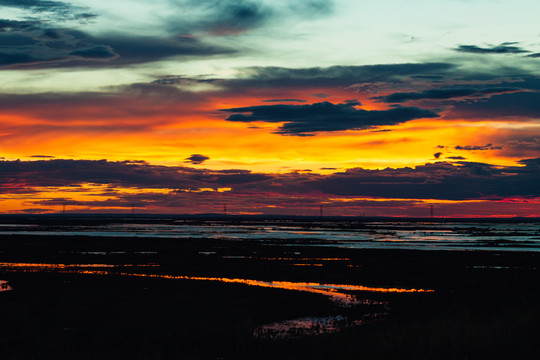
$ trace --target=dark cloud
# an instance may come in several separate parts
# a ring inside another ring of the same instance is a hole
[[[55,156],[45,155],[32,155],[29,157],[34,158],[41,158],[48,159],[46,158],[50,159],[55,158]]]
[[[24,53],[8,53],[0,51],[0,66],[19,64],[35,63],[38,62],[46,60],[44,59],[40,59]]]
[[[177,75],[167,75],[165,76],[159,77],[159,78],[151,82],[151,84],[164,85],[176,85],[183,84],[187,82],[189,84],[191,81],[191,79],[188,79],[183,76]]]
[[[160,37],[120,35],[113,32],[102,37],[92,36],[80,31],[62,27],[59,22],[38,18],[26,21],[0,20],[0,66],[8,66],[12,68],[25,69],[59,67],[91,67],[118,66],[151,62],[173,57],[205,57],[218,54],[225,55],[236,51],[220,46],[206,44],[199,39],[191,37],[181,37],[174,35]],[[66,7],[67,12],[71,7]]]
[[[263,25],[273,16],[272,9],[256,1],[242,0],[229,0],[204,2],[193,0],[170,0],[171,7],[183,11],[179,13],[175,11],[168,21],[168,27],[170,32],[181,34],[204,33],[218,36],[239,34]],[[191,19],[181,15],[188,7],[191,12]]]
[[[486,47],[481,47],[474,45],[460,45],[453,50],[460,52],[470,53],[477,54],[515,54],[528,53],[531,51],[521,48],[523,47],[516,46],[517,42],[513,42],[509,43],[503,43],[499,45],[495,45]]]
[[[540,181],[540,159],[535,159],[521,161],[526,167],[509,167],[503,168],[481,163],[465,162],[450,163],[446,162],[440,162],[409,168],[374,170],[352,169],[342,173],[336,173],[319,179],[312,184],[318,190],[324,193],[346,196],[367,196],[391,198],[441,199],[456,200],[529,196],[536,197],[540,196],[540,189],[537,185]]]
[[[483,146],[455,146],[456,151],[457,150],[476,151],[495,150],[500,150],[504,147],[500,146],[494,146],[491,144],[487,144]]]
[[[524,135],[513,135],[511,139],[506,141],[505,146],[505,150],[510,151],[514,156],[517,155],[526,155],[530,153],[536,154],[540,154],[540,136],[531,136],[530,137],[528,133]]]
[[[250,0],[226,0],[205,2],[196,0],[169,0],[170,4],[182,11],[189,7],[193,13],[191,18],[179,16],[175,13],[168,21],[168,27],[171,32],[182,34],[193,34],[202,33],[206,35],[223,36],[241,34],[276,21],[284,22],[288,19],[307,19],[316,17],[325,16],[331,13],[333,6],[333,0],[299,0],[286,5],[266,3]]]
[[[88,11],[88,8],[80,6],[76,6],[63,1],[39,0],[0,0],[0,6],[13,7],[28,11],[34,14],[46,15],[47,19],[53,19],[57,21],[74,20],[85,21],[96,17],[97,15]]]
[[[127,161],[119,162],[83,160],[0,161],[0,193],[33,193],[40,187],[71,187],[73,192],[83,191],[82,184],[106,185],[110,190],[103,195],[114,196],[116,187],[125,187],[147,189],[169,189],[178,194],[191,194],[193,190],[231,188],[228,195],[242,197],[246,203],[259,197],[261,204],[269,205],[276,198],[293,200],[301,196],[316,203],[320,196],[347,196],[379,198],[460,200],[475,199],[495,199],[509,197],[540,197],[540,158],[521,160],[521,166],[503,167],[471,162],[439,162],[408,168],[369,170],[358,168],[327,175],[315,174],[302,171],[279,174],[252,173],[244,170],[231,170],[217,171],[176,166],[172,167],[153,165],[140,161]],[[150,192],[136,195],[150,201],[166,194]],[[211,190],[205,190],[210,200],[221,194]]]
[[[0,5],[8,7],[14,7],[25,8],[25,9],[29,8],[36,11],[50,11],[59,8],[63,9],[67,7],[69,9],[70,5],[66,3],[58,1],[42,0],[0,0]]]
[[[457,160],[466,160],[466,158],[462,156],[449,156],[447,157],[446,158],[446,159]]]
[[[292,102],[305,103],[306,101],[307,100],[295,99],[272,99],[268,100],[261,100],[261,102],[273,103],[276,102]]]
[[[171,10],[167,34],[160,36],[143,36],[120,34],[113,29],[103,36],[93,36],[66,26],[74,21],[85,22],[97,16],[84,7],[60,1],[36,0],[0,0],[0,5],[17,8],[28,13],[28,21],[0,20],[0,42],[2,49],[0,56],[0,65],[19,69],[61,67],[90,67],[121,66],[151,62],[173,57],[203,57],[237,53],[235,49],[205,42],[204,37],[193,36],[189,34],[200,32],[216,35],[228,35],[240,33],[262,26],[272,19],[282,19],[284,15],[307,18],[319,13],[326,13],[331,7],[332,0],[305,0],[297,2],[293,5],[265,5],[258,1],[246,0],[203,1],[189,0],[170,0]],[[159,24],[166,28],[167,24]]]
[[[69,186],[76,187],[85,183],[104,185],[147,188],[190,189],[209,188],[261,182],[271,177],[261,174],[254,174],[248,171],[239,170],[221,171],[198,170],[187,167],[173,167],[150,165],[143,161],[132,161],[112,162],[104,160],[73,160],[54,159],[50,160],[22,161],[0,161],[0,188],[5,192],[12,188],[18,189],[22,187],[28,188],[46,186]]]
[[[244,69],[244,77],[222,82],[223,86],[234,89],[256,87],[285,88],[307,88],[313,91],[313,88],[342,87],[350,86],[359,83],[366,83],[396,81],[401,81],[404,77],[416,75],[450,73],[456,66],[449,63],[419,63],[417,64],[395,64],[352,66],[340,66],[305,68],[296,69],[277,67],[255,67]],[[325,97],[324,93],[312,94],[317,97]]]
[[[3,48],[0,54],[0,65],[22,65],[26,68],[75,67],[97,67],[130,65],[157,61],[172,57],[204,57],[219,54],[225,55],[234,53],[234,50],[212,45],[208,45],[195,38],[171,37],[146,37],[111,35],[102,38],[92,37],[79,31],[41,28],[42,29],[30,28],[15,37],[11,34],[12,46]],[[0,39],[8,35],[0,32]]]
[[[442,154],[441,152],[438,152],[433,154],[434,158],[439,159]]]
[[[201,164],[207,160],[211,159],[210,158],[206,156],[199,154],[192,154],[191,156],[185,159],[185,163],[186,162],[198,165]]]
[[[274,123],[284,123],[276,133],[286,135],[312,135],[318,132],[351,130],[368,129],[384,126],[394,125],[419,118],[434,118],[440,116],[433,111],[412,107],[399,107],[386,110],[365,110],[356,108],[360,104],[356,101],[349,101],[344,103],[336,104],[328,102],[323,102],[306,105],[266,105],[226,109],[220,111],[234,113],[225,120],[239,122],[249,122],[260,121]],[[248,115],[244,113],[252,113]]]
[[[210,4],[215,11],[215,18],[203,18],[200,24],[207,32],[216,35],[228,35],[241,33],[251,29],[256,28],[264,24],[271,16],[270,10],[265,8],[260,4],[255,2],[241,1],[221,1]]]
[[[539,58],[540,58],[540,53],[531,53],[533,54],[529,54],[524,57]]]
[[[540,92],[534,92],[524,92],[510,93],[502,95],[496,95],[482,101],[474,102],[464,102],[456,103],[450,113],[444,116],[448,119],[460,118],[475,119],[475,118],[482,119],[490,118],[493,119],[500,119],[506,117],[520,117],[534,119],[540,118]]]
[[[87,59],[112,59],[118,56],[110,47],[104,46],[94,46],[94,47],[83,49],[75,50],[70,52],[69,55],[80,57]]]
[[[492,95],[525,91],[524,89],[514,88],[505,88],[502,87],[498,88],[488,88],[484,89],[464,88],[432,89],[426,90],[419,92],[399,92],[384,96],[376,97],[372,98],[389,103],[399,103],[414,100],[441,100],[465,98],[473,98],[475,99],[488,97]]]
[[[20,21],[16,20],[0,19],[0,33],[6,33],[22,31],[35,28],[36,26],[40,24],[38,21],[32,20]],[[8,43],[2,42],[2,46],[12,45]]]
[[[115,52],[119,54],[119,58],[115,60],[114,64],[133,64],[151,62],[160,60],[171,57],[183,56],[184,57],[205,57],[219,54],[224,55],[229,54],[233,54],[236,50],[214,45],[207,45],[196,38],[184,37],[138,37],[116,36],[110,36],[106,38],[98,38],[94,39],[95,42],[105,44],[111,47]]]

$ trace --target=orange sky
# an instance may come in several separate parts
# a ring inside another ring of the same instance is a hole
[[[470,3],[423,4],[423,13],[437,17],[437,24],[406,24],[388,15],[382,4],[333,1],[286,3],[225,1],[211,8],[196,2],[180,9],[176,4],[133,0],[128,11],[117,11],[126,4],[83,0],[76,2],[53,2],[29,7],[27,3],[9,2],[0,21],[0,71],[3,80],[0,104],[0,212],[59,212],[66,206],[71,212],[220,212],[226,202],[233,213],[314,214],[322,202],[333,215],[369,214],[396,216],[422,216],[433,203],[443,216],[538,216],[540,167],[540,73],[536,18],[522,16],[520,23],[501,32],[499,19],[515,12],[516,4],[497,3],[479,13],[464,33],[457,15],[478,13]],[[392,8],[414,20],[418,16],[413,7],[396,2]],[[359,25],[355,14],[368,10],[374,15]]]

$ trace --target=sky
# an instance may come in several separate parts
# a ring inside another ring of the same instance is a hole
[[[318,215],[322,204],[325,215],[429,217],[431,205],[437,217],[540,216],[540,27],[537,20],[540,4],[537,0],[362,0],[219,0],[116,0],[0,0],[0,213],[131,213],[222,213],[225,203],[229,214]]]

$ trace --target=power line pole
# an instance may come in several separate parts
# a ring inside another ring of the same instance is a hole
[[[224,215],[227,215],[227,204],[224,204],[224,209],[223,212],[224,210]]]
[[[320,217],[323,217],[323,204],[320,204]]]
[[[430,217],[433,218],[434,216],[434,212],[433,205],[430,205]]]

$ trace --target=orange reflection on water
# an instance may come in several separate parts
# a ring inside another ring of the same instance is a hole
[[[102,264],[56,264],[34,263],[0,263],[0,267],[17,268],[31,268],[54,269],[75,268],[86,267],[115,267],[118,265]]]
[[[214,281],[241,284],[253,286],[308,292],[319,294],[329,297],[333,301],[342,306],[349,306],[361,303],[355,296],[347,293],[345,291],[379,292],[390,293],[413,293],[432,292],[435,290],[395,288],[371,287],[358,285],[340,284],[325,284],[313,282],[268,281],[247,279],[218,277],[204,277],[177,275],[136,273],[102,270],[85,270],[80,268],[88,268],[99,267],[104,268],[119,267],[115,265],[101,264],[85,264],[79,265],[28,263],[0,263],[0,267],[7,268],[16,268],[26,272],[55,271],[62,273],[75,274],[98,275],[111,275],[135,277],[158,278],[166,279],[183,280]]]
[[[203,277],[159,274],[129,273],[122,272],[118,273],[114,272],[100,271],[83,270],[75,272],[79,273],[99,275],[115,275],[141,277],[172,279],[183,280],[216,281],[227,283],[235,283],[253,286],[292,290],[321,294],[327,296],[333,301],[341,305],[348,306],[360,303],[353,295],[342,292],[343,291],[357,291],[374,292],[397,293],[405,293],[434,292],[434,290],[414,289],[393,288],[371,287],[355,285],[337,284],[324,284],[312,282],[267,281],[247,279],[215,277]]]

